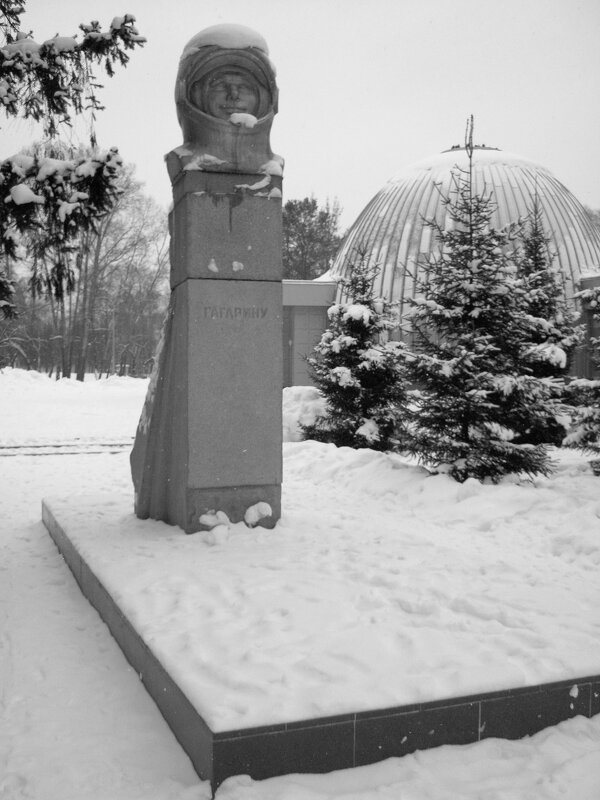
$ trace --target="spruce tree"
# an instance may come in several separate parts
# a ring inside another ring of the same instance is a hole
[[[592,380],[581,378],[571,382],[567,388],[566,396],[573,404],[573,416],[571,425],[563,442],[564,446],[569,447],[600,456],[600,380]]]
[[[585,452],[600,456],[600,380],[596,379],[579,378],[568,383],[565,390],[565,397],[572,407],[572,420],[567,434],[563,442],[564,446],[575,448]],[[596,325],[600,322],[600,286],[580,291],[576,296],[592,315]],[[592,362],[596,370],[600,370],[600,337],[591,337],[588,344]]]
[[[535,325],[532,334],[533,350],[528,354],[533,373],[539,377],[563,377],[571,364],[575,349],[581,338],[581,332],[576,326],[577,314],[569,309],[557,270],[553,268],[553,256],[550,250],[550,239],[545,233],[539,204],[536,197],[533,206],[521,229],[520,236],[521,244],[518,267],[525,294],[526,311],[534,318],[546,320],[547,326]]]
[[[314,381],[326,401],[326,412],[311,425],[303,426],[305,438],[356,448],[368,447],[382,452],[398,447],[399,418],[406,400],[405,384],[403,374],[403,344],[387,340],[387,332],[397,325],[391,304],[373,295],[373,282],[378,270],[368,265],[365,255],[359,253],[348,278],[341,281],[347,301],[333,305],[328,312],[330,324],[308,361]]]
[[[456,480],[491,478],[495,482],[507,473],[548,474],[552,465],[545,445],[533,446],[518,439],[549,414],[549,408],[556,404],[548,380],[536,377],[525,355],[534,348],[533,334],[544,327],[544,321],[528,313],[523,280],[518,277],[515,259],[511,257],[512,231],[493,229],[491,222],[494,206],[492,196],[473,193],[472,144],[468,142],[469,170],[455,170],[450,195],[443,199],[452,225],[444,227],[431,222],[439,242],[439,253],[425,265],[425,278],[418,283],[419,294],[412,300],[409,318],[418,349],[409,360],[410,374],[420,390],[413,412],[412,436],[408,449],[424,463],[438,469],[443,466]]]
[[[328,201],[320,208],[315,197],[311,196],[300,200],[288,200],[283,207],[283,249],[282,253],[284,278],[309,280],[320,276],[329,269],[342,240],[338,231],[341,208],[336,199],[332,204]]]
[[[550,238],[545,234],[540,206],[536,195],[531,209],[520,230],[519,237],[518,271],[523,290],[522,297],[526,318],[531,320],[529,335],[531,347],[523,352],[525,368],[538,378],[555,379],[548,382],[555,400],[545,418],[532,421],[529,430],[520,434],[519,441],[533,443],[544,442],[559,446],[566,433],[563,414],[557,417],[556,408],[563,395],[564,379],[572,362],[575,349],[581,338],[581,330],[576,324],[577,314],[568,308],[563,288],[557,272],[552,266],[553,256],[550,249]]]

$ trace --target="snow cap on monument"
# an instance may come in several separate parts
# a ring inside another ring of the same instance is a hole
[[[204,29],[198,33],[186,44],[182,56],[182,60],[202,46],[216,46],[228,49],[235,49],[254,48],[262,51],[265,55],[269,55],[267,42],[261,34],[246,26],[234,24],[218,24]]]

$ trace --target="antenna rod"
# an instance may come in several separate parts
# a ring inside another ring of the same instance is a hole
[[[469,158],[471,158],[473,153],[474,146],[473,145],[473,140],[474,118],[472,114],[471,114],[467,121],[465,136],[465,149]]]

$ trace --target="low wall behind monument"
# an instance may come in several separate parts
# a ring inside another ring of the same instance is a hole
[[[337,297],[337,283],[333,281],[321,281],[283,280],[283,368],[284,386],[313,385],[306,360],[328,326],[327,309],[342,298]],[[590,309],[584,309],[581,320],[585,330],[585,341],[576,351],[571,372],[578,377],[597,379],[600,375],[600,370],[594,366],[587,343],[591,337],[600,337],[600,322],[594,319]],[[600,285],[600,275],[592,275],[581,279],[580,289],[588,289]]]
[[[335,301],[336,283],[323,281],[283,280],[283,386],[313,385],[306,358],[311,355],[315,346],[328,326],[327,310]]]

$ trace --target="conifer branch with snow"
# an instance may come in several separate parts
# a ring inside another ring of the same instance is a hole
[[[108,75],[113,77],[116,63],[126,67],[129,60],[129,51],[146,43],[135,26],[135,17],[130,14],[114,17],[107,30],[103,30],[97,21],[79,25],[83,37],[58,35],[39,43],[19,29],[21,15],[25,10],[24,3],[5,0],[2,10],[4,19],[0,25],[5,41],[0,47],[0,104],[8,117],[22,116],[42,123],[46,135],[51,137],[57,135],[60,124],[69,124],[73,116],[89,109],[93,112],[103,109],[98,96],[99,85],[93,71],[95,65],[102,65]]]
[[[370,266],[364,253],[357,253],[357,259],[351,270],[350,277],[342,282],[347,302],[336,303],[329,310],[329,326],[308,361],[316,385],[324,397],[326,411],[312,424],[301,427],[306,438],[357,448],[366,447],[382,451],[398,448],[403,410],[407,399],[403,368],[404,347],[400,342],[388,341],[386,334],[397,325],[392,304],[374,296],[373,283],[378,268]]]
[[[571,425],[563,442],[564,446],[575,448],[594,455],[600,455],[600,379],[579,378],[570,382],[567,386],[565,391],[566,397],[573,407]],[[577,292],[576,297],[592,316],[597,324],[600,320],[600,285]],[[596,370],[600,369],[600,337],[591,337],[588,343],[592,363]]]
[[[73,117],[89,110],[92,122],[91,145],[96,146],[93,124],[96,111],[103,109],[98,96],[99,85],[92,69],[101,64],[109,76],[113,76],[116,63],[125,66],[129,60],[129,51],[145,43],[135,26],[135,17],[130,14],[114,17],[107,30],[103,30],[97,21],[81,25],[82,37],[58,35],[39,43],[21,30],[21,16],[25,11],[25,3],[14,0],[0,0],[0,32],[4,40],[0,45],[0,107],[8,118],[21,117],[41,122],[45,136],[52,138],[57,135],[61,125],[70,125]],[[35,227],[41,215],[40,208],[56,207],[56,214],[48,214],[53,223],[53,235],[66,240],[70,230],[77,226],[84,226],[97,209],[104,210],[111,194],[110,181],[103,181],[117,158],[113,155],[97,158],[105,164],[93,168],[93,174],[84,175],[81,163],[75,166],[77,180],[69,179],[72,184],[78,183],[74,193],[67,196],[61,189],[60,177],[68,170],[63,166],[59,171],[61,175],[53,188],[50,173],[45,172],[47,191],[37,191],[44,182],[41,174],[47,165],[30,164],[24,156],[19,164],[15,157],[2,161],[0,179],[6,207],[2,207],[0,222],[3,249],[9,259],[15,255],[15,234],[23,233],[29,223]],[[0,268],[0,309],[5,317],[15,316],[14,285],[7,272]]]

